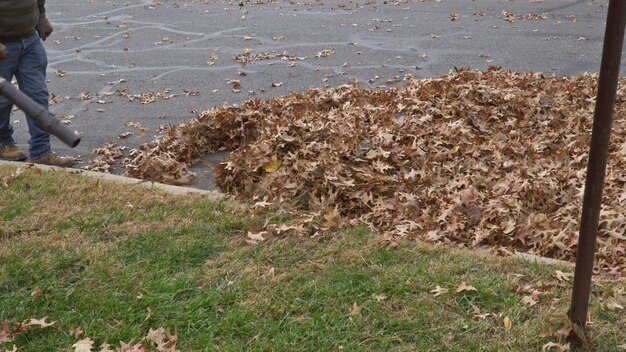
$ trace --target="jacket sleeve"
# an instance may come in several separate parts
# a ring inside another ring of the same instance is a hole
[[[45,0],[39,0],[37,1],[39,13],[42,14],[46,12],[45,7]]]

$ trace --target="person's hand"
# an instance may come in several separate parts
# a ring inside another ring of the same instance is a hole
[[[36,29],[41,39],[45,41],[47,37],[49,37],[52,32],[53,32],[53,28],[49,21],[48,21],[47,17],[45,13],[43,13],[39,15],[39,19],[37,25],[36,24]]]
[[[7,58],[8,56],[8,52],[6,48],[3,44],[0,43],[0,60],[3,60]]]

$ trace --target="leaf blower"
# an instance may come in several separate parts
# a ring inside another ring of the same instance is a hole
[[[40,105],[15,87],[8,81],[0,76],[0,95],[5,97],[11,102],[18,107],[36,123],[41,128],[50,134],[55,136],[67,145],[72,148],[76,147],[80,143],[81,139],[78,135],[65,126],[54,114],[50,113],[46,107]]]

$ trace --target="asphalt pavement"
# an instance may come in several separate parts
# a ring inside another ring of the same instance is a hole
[[[96,156],[92,151],[112,142],[130,149],[156,138],[163,127],[188,121],[198,112],[225,104],[237,104],[252,98],[264,99],[318,87],[334,87],[357,79],[365,87],[380,89],[400,84],[407,73],[420,79],[445,74],[451,69],[464,67],[481,70],[493,65],[517,71],[538,71],[550,75],[566,75],[599,70],[608,1],[534,0],[495,1],[491,0],[386,1],[376,0],[340,1],[246,1],[94,0],[48,0],[47,13],[56,30],[45,43],[49,57],[48,74],[53,113],[69,121],[68,126],[82,134],[82,144],[71,150],[55,139],[52,147],[59,153],[80,158],[79,169]],[[214,188],[210,166],[220,161],[227,153],[207,157],[193,168],[197,173],[196,188]],[[28,136],[23,116],[17,111],[12,118],[18,145],[26,149]],[[236,93],[233,81],[239,81],[240,89]]]

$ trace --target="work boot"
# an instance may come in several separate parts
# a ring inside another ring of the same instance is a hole
[[[32,163],[48,165],[53,166],[64,167],[68,167],[76,163],[76,159],[69,157],[63,157],[59,156],[52,152],[48,152],[30,160]]]
[[[14,144],[4,145],[0,146],[0,159],[11,161],[21,161],[26,160],[27,156],[25,152],[20,149]]]

